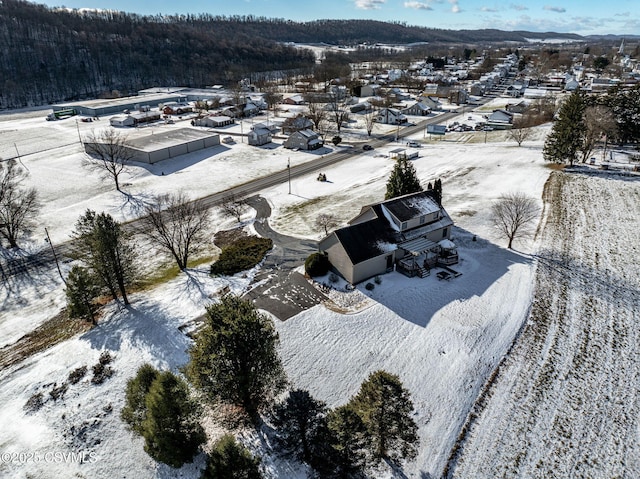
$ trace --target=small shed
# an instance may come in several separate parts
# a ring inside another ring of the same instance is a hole
[[[414,149],[398,148],[390,151],[390,158],[395,160],[402,159],[408,160],[420,157],[419,156],[419,151]]]

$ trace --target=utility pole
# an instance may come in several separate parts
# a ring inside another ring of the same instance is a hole
[[[46,240],[48,244],[49,244],[54,257],[55,262],[60,276],[65,285],[67,284],[65,279],[61,271],[61,270],[55,250],[50,238],[47,228],[45,226]]]
[[[288,194],[291,194],[291,173],[290,158],[288,158],[287,171],[288,169]]]
[[[82,141],[80,133],[78,120],[77,119],[75,120],[76,124],[77,130],[79,141],[79,142],[82,146]]]

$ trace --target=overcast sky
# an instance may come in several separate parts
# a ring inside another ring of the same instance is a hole
[[[640,0],[472,0],[240,0],[46,0],[35,2],[53,6],[64,6],[72,8],[97,8],[118,10],[142,14],[207,13],[218,15],[249,15],[305,21],[321,19],[368,19],[405,22],[410,25],[448,29],[470,29],[493,28],[505,30],[515,30],[569,32],[585,35],[592,34],[640,34]]]

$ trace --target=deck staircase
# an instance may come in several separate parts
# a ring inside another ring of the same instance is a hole
[[[424,278],[430,275],[430,270],[427,268],[423,266],[418,266],[417,269],[418,273],[417,273],[420,278]]]

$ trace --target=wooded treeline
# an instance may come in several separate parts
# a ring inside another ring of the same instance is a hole
[[[0,6],[0,108],[14,108],[100,96],[115,90],[124,93],[134,93],[143,88],[155,86],[190,86],[197,87],[239,80],[251,72],[311,68],[315,62],[312,52],[295,48],[236,30],[219,28],[219,24],[178,18],[162,19],[120,13],[92,14],[62,11],[15,0],[4,0]]]
[[[312,53],[282,43],[287,42],[344,44],[377,43],[524,41],[541,34],[492,30],[475,30],[457,31],[434,29],[368,20],[320,20],[309,23],[249,16],[218,16],[210,14],[162,16],[148,16],[119,12],[103,12],[56,9],[20,0],[3,0],[0,4],[0,108],[15,108],[98,96],[116,91],[126,94],[151,86],[182,86],[201,87],[213,84],[234,82],[254,72],[300,69],[311,69],[315,61]]]

